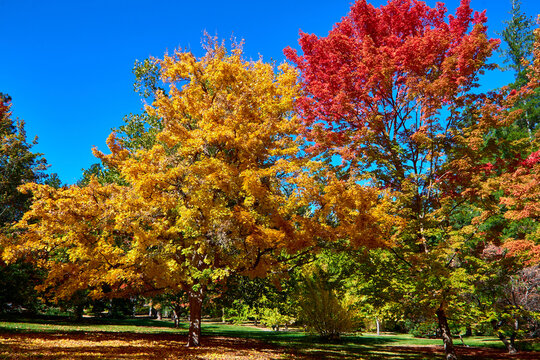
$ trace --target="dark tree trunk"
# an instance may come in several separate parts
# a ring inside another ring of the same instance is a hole
[[[180,319],[180,315],[182,311],[182,307],[178,305],[174,305],[173,312],[174,324],[175,328],[178,328],[179,326]]]
[[[439,327],[443,341],[446,356],[446,360],[457,360],[457,356],[456,356],[452,338],[446,315],[444,310],[442,306],[436,311],[436,313],[438,320]]]
[[[204,292],[202,287],[198,290],[192,290],[188,291],[189,301],[189,318],[190,326],[189,324],[188,343],[188,347],[193,347],[200,346],[201,342],[201,327],[202,307]]]
[[[512,336],[509,341],[508,337],[507,339],[506,337],[502,331],[498,331],[498,336],[499,338],[503,343],[505,347],[509,354],[514,354],[518,352],[514,345],[514,340],[515,336]]]
[[[82,304],[77,304],[75,307],[74,316],[76,321],[80,322],[83,318],[84,310],[84,304],[80,303]]]
[[[509,354],[514,354],[518,352],[514,345],[515,333],[510,337],[510,340],[508,339],[500,328],[504,325],[504,321],[498,322],[495,320],[491,322],[493,328],[497,333],[498,337],[503,343],[505,347]]]

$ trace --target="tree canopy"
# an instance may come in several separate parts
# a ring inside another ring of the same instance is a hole
[[[456,359],[451,333],[456,322],[471,330],[489,325],[511,352],[522,322],[535,323],[538,287],[540,252],[539,201],[540,149],[536,111],[540,81],[540,32],[531,43],[532,25],[515,0],[503,37],[507,47],[504,53],[516,73],[516,82],[486,93],[479,91],[481,75],[497,66],[487,61],[500,42],[487,36],[487,14],[472,11],[469,0],[462,0],[453,15],[439,2],[433,8],[418,0],[392,0],[377,8],[363,0],[358,0],[325,37],[300,33],[300,50],[284,49],[290,63],[277,64],[245,59],[241,43],[233,42],[230,50],[215,38],[206,36],[203,57],[183,50],[135,63],[136,90],[147,102],[143,114],[130,114],[107,140],[109,151],[92,150],[101,163],[86,169],[79,184],[60,187],[40,181],[45,161],[29,150],[22,122],[12,123],[7,96],[0,103],[2,146],[2,190],[1,226],[10,232],[2,237],[2,257],[9,263],[27,259],[44,271],[45,281],[37,288],[58,301],[77,298],[83,292],[94,298],[153,296],[179,303],[187,296],[190,310],[189,346],[200,345],[203,300],[208,293],[222,294],[230,284],[283,299],[270,289],[271,282],[249,283],[253,277],[288,278],[298,294],[288,305],[252,309],[270,301],[232,292],[219,303],[279,323],[297,306],[300,321],[331,339],[356,326],[359,313],[375,316],[378,328],[382,317],[398,322],[397,312],[406,313],[418,333],[421,323],[434,324],[443,340],[447,359]]]
[[[202,299],[207,287],[235,272],[257,276],[278,271],[284,263],[278,260],[281,252],[292,253],[315,245],[321,239],[329,241],[339,236],[350,236],[351,240],[368,245],[379,242],[379,190],[352,183],[344,183],[328,175],[315,163],[299,155],[301,139],[298,135],[298,120],[292,111],[299,88],[295,70],[285,63],[277,69],[261,61],[244,61],[238,45],[229,54],[223,45],[209,38],[206,55],[199,59],[190,53],[179,51],[158,61],[161,79],[170,86],[168,94],[157,92],[148,113],[163,120],[163,130],[157,134],[155,143],[147,147],[125,148],[113,132],[108,140],[110,156],[95,150],[95,154],[122,179],[118,182],[100,183],[94,178],[85,185],[54,189],[46,185],[28,184],[23,188],[33,194],[33,204],[18,226],[24,230],[18,246],[6,250],[8,259],[30,251],[49,274],[42,289],[51,289],[56,298],[68,298],[80,289],[91,289],[91,296],[120,296],[132,293],[187,292],[190,299],[191,323],[189,345],[199,345]],[[313,172],[326,179],[322,186],[313,181]],[[326,219],[330,216],[338,220],[339,226]]]

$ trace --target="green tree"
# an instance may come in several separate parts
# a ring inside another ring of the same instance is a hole
[[[526,85],[530,74],[530,69],[528,65],[533,58],[534,30],[534,20],[521,11],[521,0],[512,0],[511,18],[504,22],[506,26],[501,34],[504,46],[501,49],[504,63],[508,64],[506,69],[510,69],[514,71],[515,79],[514,83],[510,84],[511,89],[518,89]],[[527,97],[525,101],[520,101],[515,104],[516,107],[524,110],[523,114],[517,122],[517,126],[526,131],[531,139],[540,122],[540,90],[536,89],[533,95]]]
[[[508,68],[514,70],[516,81],[523,85],[527,80],[525,75],[527,67],[526,61],[531,60],[534,40],[533,27],[534,23],[532,18],[521,12],[521,0],[511,0],[511,4],[512,8],[510,12],[511,18],[505,21],[505,27],[501,34],[502,39],[506,46],[501,48],[501,52],[504,57],[503,62],[508,64]]]
[[[24,213],[30,206],[31,195],[20,192],[17,188],[26,182],[46,182],[54,186],[60,186],[57,174],[47,175],[44,171],[47,167],[46,161],[41,154],[32,152],[31,148],[37,143],[37,138],[30,142],[28,141],[24,127],[24,120],[13,120],[11,110],[11,99],[8,95],[0,93],[0,241],[0,250],[17,236],[12,227],[13,223],[21,219]],[[34,267],[22,261],[9,265],[0,260],[0,310],[10,310],[20,307],[35,311],[39,304],[34,287],[39,283],[41,276],[40,272]]]
[[[139,114],[131,114],[124,116],[122,125],[113,130],[117,135],[117,141],[126,149],[133,151],[149,149],[157,143],[157,134],[163,130],[162,119],[151,115],[144,111]],[[153,101],[157,91],[164,94],[166,93],[159,75],[160,69],[159,62],[154,59],[146,59],[142,61],[136,61],[132,70],[135,77],[134,90],[145,100]],[[112,183],[125,183],[118,171],[103,163],[94,163],[87,169],[82,169],[82,176],[78,183],[81,186],[86,186],[92,178],[96,178],[101,184]]]
[[[42,182],[46,176],[44,171],[47,167],[46,161],[41,154],[32,152],[30,148],[37,143],[37,138],[30,142],[27,141],[26,133],[23,120],[13,121],[11,114],[11,98],[7,95],[0,93],[0,228],[4,229],[7,226],[21,218],[24,213],[28,209],[30,196],[22,193],[16,188],[21,185],[27,182]]]
[[[456,145],[449,158],[447,171],[455,178],[448,182],[451,187],[458,190],[451,198],[449,205],[469,214],[465,217],[452,219],[456,237],[464,239],[464,246],[457,256],[473,285],[470,295],[478,305],[480,320],[490,322],[510,353],[515,351],[513,340],[523,331],[522,327],[535,315],[521,304],[519,289],[528,286],[520,279],[526,274],[531,272],[538,263],[539,233],[537,222],[538,218],[538,173],[540,166],[538,130],[530,127],[526,107],[530,99],[534,100],[538,93],[540,68],[540,36],[533,46],[532,62],[524,71],[527,81],[523,86],[514,89],[506,88],[478,99],[464,115],[461,123],[456,123]]]

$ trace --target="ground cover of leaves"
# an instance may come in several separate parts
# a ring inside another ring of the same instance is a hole
[[[350,353],[325,349],[309,348],[295,349],[281,347],[252,339],[213,336],[203,337],[203,346],[196,348],[185,348],[186,337],[182,335],[170,334],[110,333],[102,332],[54,333],[22,333],[5,332],[0,334],[0,360],[121,360],[125,359],[140,360],[177,360],[192,359],[259,360],[297,359],[301,360],[322,359],[393,359],[397,360],[414,359],[443,359],[443,350],[441,346],[384,346],[370,347],[361,352]],[[538,352],[522,352],[517,355],[509,355],[500,349],[458,347],[458,355],[463,359],[499,359],[530,360],[540,358]]]
[[[229,338],[219,337],[204,338],[204,345],[197,348],[186,348],[187,337],[171,334],[151,334],[90,332],[88,333],[63,333],[55,334],[33,333],[8,333],[0,334],[0,359],[10,359],[84,360],[118,360],[122,359],[143,360],[204,359],[226,359],[237,360],[252,359],[261,360],[282,358],[278,349],[262,342],[248,339]]]

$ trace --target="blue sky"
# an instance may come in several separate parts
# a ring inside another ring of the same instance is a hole
[[[96,161],[91,152],[92,145],[106,151],[105,140],[113,127],[121,126],[123,115],[141,112],[142,102],[133,89],[134,77],[131,70],[136,59],[142,60],[150,56],[161,57],[168,49],[171,53],[175,48],[187,48],[201,55],[200,43],[204,31],[228,40],[233,34],[236,38],[245,40],[245,52],[248,57],[284,61],[282,50],[287,46],[297,47],[298,30],[324,36],[340,18],[347,14],[351,1],[347,0],[200,1],[168,0],[139,1],[99,0],[0,0],[0,91],[12,95],[14,116],[25,120],[29,138],[39,136],[39,143],[33,150],[42,153],[51,165],[50,171],[58,173],[64,183],[74,183],[80,178],[81,170]],[[493,38],[503,27],[502,21],[508,18],[511,0],[471,0],[471,7],[476,10],[487,10],[489,33]],[[512,80],[511,74],[498,72],[487,76],[486,82],[490,87],[503,86]],[[522,0],[522,10],[532,16],[540,12],[540,0]],[[453,11],[460,1],[450,0],[445,2],[449,12]],[[388,1],[372,0],[376,7]],[[435,1],[428,0],[427,3],[433,6]]]

